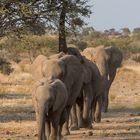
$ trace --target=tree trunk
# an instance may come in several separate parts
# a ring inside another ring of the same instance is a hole
[[[62,6],[62,10],[60,14],[59,27],[59,52],[61,52],[61,51],[65,53],[67,52],[67,48],[66,37],[65,24],[66,12],[67,2],[63,2]]]

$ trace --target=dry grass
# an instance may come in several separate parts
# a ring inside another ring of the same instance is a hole
[[[83,129],[76,131],[71,132],[71,135],[64,137],[64,140],[89,140],[95,139],[99,140],[106,139],[104,140],[123,139],[140,139],[140,99],[140,88],[139,84],[140,78],[139,67],[133,67],[133,69],[127,66],[123,66],[123,67],[119,69],[110,91],[110,98],[109,113],[106,114],[102,113],[102,122],[98,124],[93,124],[93,130],[87,130]],[[17,75],[15,81],[14,77],[10,82],[6,82],[0,85],[0,105],[1,103],[0,110],[0,140],[37,140],[37,131],[36,126],[34,109],[32,105],[32,101],[31,94],[30,90],[33,82],[32,79],[28,78],[22,79],[17,81]]]

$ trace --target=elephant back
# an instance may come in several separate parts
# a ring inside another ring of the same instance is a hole
[[[92,70],[93,66],[92,68],[93,63],[85,57],[83,55],[84,64],[83,62],[84,74],[84,83],[87,84],[90,82],[91,82],[93,73],[93,68]]]
[[[64,66],[63,61],[62,61],[59,59],[50,59],[43,62],[42,72],[43,76],[47,78],[47,80],[58,79],[60,78],[61,79],[64,72],[64,67],[63,69]]]
[[[69,93],[71,89],[71,88],[73,85],[79,83],[77,82],[82,83],[83,83],[84,77],[83,66],[80,61],[76,56],[72,55],[66,55],[63,57],[59,59],[64,62],[65,68],[65,73],[64,78],[63,80],[65,84],[68,89]]]
[[[52,55],[49,57],[47,58],[50,59],[58,59],[64,56],[66,54],[64,52],[60,52],[60,53]]]
[[[67,54],[76,56],[80,61],[81,63],[85,63],[84,62],[83,58],[80,52],[77,48],[70,47],[68,48],[67,49]]]
[[[94,48],[87,48],[83,50],[82,55],[84,55],[87,59],[91,60],[92,58],[92,52]]]
[[[47,60],[47,57],[43,55],[38,55],[40,56],[37,56],[33,62],[30,67],[30,72],[35,80],[38,80],[43,77],[42,72],[43,62]]]

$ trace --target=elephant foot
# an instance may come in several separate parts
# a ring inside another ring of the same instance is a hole
[[[57,140],[57,136],[51,136],[50,135],[49,140]]]
[[[89,129],[93,129],[92,123],[89,127]]]
[[[101,119],[100,118],[96,118],[95,117],[94,122],[99,123],[101,122]]]
[[[63,132],[63,136],[70,135],[70,131],[66,129],[67,130],[63,130],[62,134]]]
[[[61,135],[63,134],[59,135],[59,139],[57,140],[59,140],[63,139],[63,135]]]
[[[72,124],[71,127],[71,131],[78,130],[79,130],[79,128],[77,124]]]
[[[103,109],[103,112],[106,113],[108,112],[108,109]]]
[[[83,120],[79,127],[82,128],[90,128],[92,126],[90,122],[89,121],[85,121]]]

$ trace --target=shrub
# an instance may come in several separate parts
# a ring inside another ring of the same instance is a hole
[[[31,60],[39,54],[43,54],[47,56],[51,54],[56,53],[58,50],[58,42],[56,37],[54,36],[43,35],[41,36],[33,35],[29,35],[27,36],[23,36],[23,38],[7,38],[4,42],[0,43],[1,49],[5,49],[10,54],[9,58],[17,62],[18,62],[22,59],[24,59],[20,57],[22,57],[23,56]]]
[[[76,44],[77,48],[82,51],[86,48],[87,48],[87,43],[83,41],[78,41]]]
[[[11,63],[6,60],[7,59],[1,58],[0,59],[0,69],[1,73],[9,75],[13,70],[11,67]]]
[[[140,55],[138,56],[136,56],[132,58],[133,60],[140,63]]]

